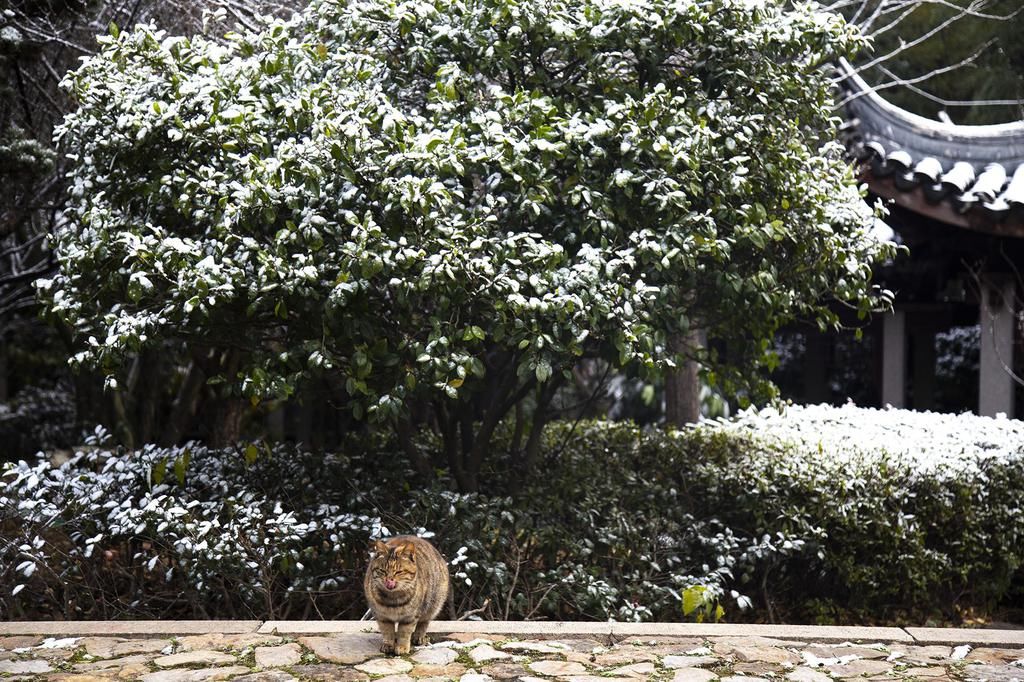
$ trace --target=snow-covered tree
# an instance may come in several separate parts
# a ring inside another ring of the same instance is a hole
[[[148,26],[104,37],[101,51],[66,80],[79,105],[60,131],[65,151],[74,158],[72,203],[76,223],[55,236],[60,273],[40,286],[51,310],[73,326],[84,344],[74,361],[114,369],[128,355],[168,337],[230,353],[226,381],[252,401],[290,396],[306,376],[339,376],[339,399],[355,416],[393,425],[423,472],[431,468],[408,436],[418,424],[431,424],[443,439],[449,468],[463,490],[473,490],[495,427],[518,404],[525,464],[536,454],[547,406],[579,357],[598,357],[655,371],[671,361],[664,340],[698,326],[711,341],[701,360],[725,391],[765,391],[761,373],[775,328],[796,316],[835,324],[834,298],[867,312],[885,301],[870,285],[871,263],[892,249],[869,236],[872,217],[837,146],[826,61],[860,46],[858,35],[837,16],[770,0],[555,0],[544,4],[501,0],[317,1],[299,16],[221,39],[174,37]]]

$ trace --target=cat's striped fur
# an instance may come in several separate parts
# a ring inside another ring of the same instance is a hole
[[[398,536],[385,541],[375,541],[373,554],[364,579],[364,589],[367,601],[375,616],[384,640],[381,651],[387,654],[408,655],[412,644],[423,645],[428,643],[426,631],[430,621],[434,619],[447,600],[450,579],[446,562],[432,544],[421,538],[413,536]]]

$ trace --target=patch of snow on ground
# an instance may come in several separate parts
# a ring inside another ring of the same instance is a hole
[[[51,637],[46,639],[37,647],[43,649],[52,649],[67,648],[75,646],[81,637],[60,638],[60,639]]]
[[[955,661],[963,660],[972,649],[971,645],[962,645],[956,647],[952,652],[950,658]]]

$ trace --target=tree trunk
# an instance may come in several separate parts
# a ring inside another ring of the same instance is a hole
[[[285,440],[285,408],[283,404],[277,404],[266,415],[265,420],[265,424],[269,438],[273,441],[279,442]]]
[[[666,428],[671,429],[698,422],[700,417],[700,390],[699,363],[691,357],[701,345],[701,331],[696,328],[685,334],[674,334],[669,339],[669,351],[677,358],[678,366],[665,372],[665,396]]]
[[[396,431],[399,443],[402,448],[420,476],[425,480],[430,480],[433,476],[433,469],[429,458],[417,447],[413,441],[413,430],[412,423],[409,417],[403,416],[398,419],[396,426]]]
[[[136,431],[137,438],[140,445],[151,442],[155,434],[155,428],[159,406],[162,401],[163,393],[160,389],[163,372],[163,353],[149,349],[142,353],[140,360],[141,364],[138,383],[134,388],[133,392],[135,405]]]
[[[214,413],[214,418],[209,432],[208,439],[211,446],[217,448],[227,447],[235,443],[241,438],[243,417],[245,417],[249,403],[243,399],[229,396],[221,399]]]
[[[434,402],[435,413],[450,473],[455,480],[459,493],[473,493],[478,492],[476,483],[467,474],[463,465],[463,459],[460,447],[460,435],[457,417],[450,415],[444,400],[440,399]]]
[[[312,448],[313,417],[311,405],[304,401],[296,401],[293,408],[295,435],[296,441],[306,448]]]
[[[184,437],[196,413],[200,398],[202,388],[206,377],[196,361],[192,361],[189,365],[174,402],[160,439],[161,443],[165,445],[174,445],[179,443]]]
[[[223,387],[223,393],[215,402],[212,422],[207,433],[207,440],[213,447],[222,448],[234,444],[241,438],[243,419],[249,408],[249,401],[232,394],[231,382],[241,363],[242,357],[240,352],[234,349],[217,353],[217,375],[226,377],[228,382]]]
[[[0,402],[6,402],[8,398],[8,364],[7,359],[8,355],[7,346],[7,342],[3,341],[0,345]]]
[[[113,408],[115,420],[113,426],[115,435],[124,447],[128,450],[134,450],[136,446],[134,435],[129,417],[128,412],[124,403],[123,395],[120,389],[115,389],[110,392],[111,403]]]

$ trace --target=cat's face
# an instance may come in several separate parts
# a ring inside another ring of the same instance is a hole
[[[378,540],[374,547],[375,556],[372,561],[372,574],[374,586],[382,593],[392,593],[399,594],[412,589],[416,576],[417,571],[415,549],[411,544],[401,544],[392,546]]]

